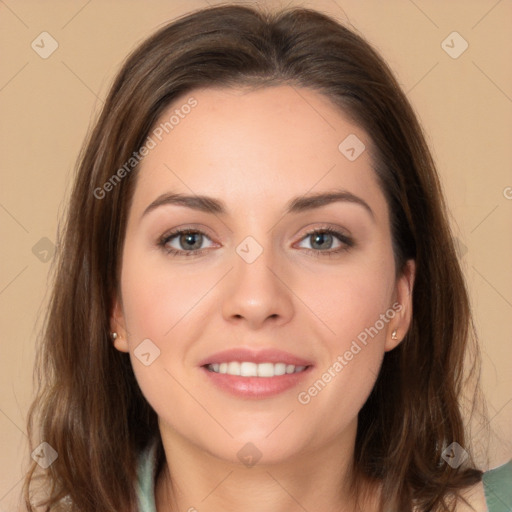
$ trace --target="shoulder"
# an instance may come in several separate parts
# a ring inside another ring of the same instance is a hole
[[[483,485],[487,504],[489,512],[510,512],[512,509],[512,459],[506,463],[499,466],[484,473],[483,478]]]
[[[508,512],[512,511],[512,459],[510,461],[484,473],[482,481],[463,490],[461,495],[469,504],[465,504],[461,500],[454,512]]]

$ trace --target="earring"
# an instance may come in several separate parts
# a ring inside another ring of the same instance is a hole
[[[116,340],[118,336],[118,335],[116,332],[112,332],[111,334],[111,338],[114,340]]]
[[[397,330],[395,330],[397,329],[393,330],[391,337],[392,340],[396,340],[398,339],[397,334]]]

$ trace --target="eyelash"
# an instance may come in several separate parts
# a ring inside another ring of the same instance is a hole
[[[308,254],[312,254],[316,257],[334,257],[350,249],[355,245],[353,239],[338,231],[329,227],[317,228],[306,233],[300,240],[303,240],[312,235],[321,233],[335,236],[344,246],[334,250],[324,251],[310,249],[304,249]],[[167,247],[167,243],[177,236],[184,234],[200,234],[209,237],[201,230],[185,228],[186,229],[178,229],[165,234],[158,240],[157,245],[163,249],[167,253],[173,256],[182,256],[187,257],[200,255],[208,251],[208,249],[198,249],[190,251],[177,250]]]

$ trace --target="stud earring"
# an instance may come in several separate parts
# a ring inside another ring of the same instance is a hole
[[[111,338],[114,340],[116,340],[118,336],[118,335],[116,332],[112,332],[111,334]]]
[[[398,338],[397,334],[397,330],[393,330],[391,337],[392,340],[397,340]]]

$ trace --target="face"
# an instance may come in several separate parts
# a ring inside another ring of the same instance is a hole
[[[387,204],[371,165],[369,136],[316,91],[282,86],[249,91],[230,89],[199,89],[171,105],[156,125],[175,117],[166,130],[153,131],[151,147],[141,165],[128,218],[121,273],[121,297],[116,298],[110,324],[117,333],[116,348],[129,353],[140,389],[158,415],[163,436],[188,443],[220,459],[237,462],[241,447],[269,463],[312,453],[354,433],[358,414],[374,384],[385,352],[398,344],[409,327],[414,266],[410,261],[405,274],[396,276]]]

